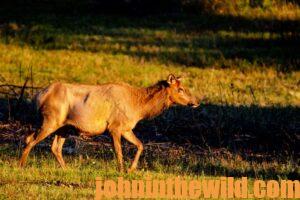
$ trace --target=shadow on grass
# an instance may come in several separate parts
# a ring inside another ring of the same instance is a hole
[[[35,48],[48,49],[66,49],[127,55],[141,59],[156,60],[165,64],[173,63],[185,66],[229,68],[233,66],[242,67],[262,67],[269,66],[281,71],[299,70],[300,62],[299,58],[300,32],[300,20],[253,19],[242,17],[211,15],[159,15],[138,17],[125,15],[70,14],[28,13],[20,15],[15,12],[10,13],[6,11],[1,14],[1,37],[3,43],[16,43],[20,45],[29,45]]]
[[[195,109],[175,107],[167,111],[160,116],[150,121],[141,121],[134,130],[138,138],[142,140],[145,145],[145,151],[141,159],[141,167],[151,170],[175,173],[188,173],[218,176],[245,176],[259,178],[279,178],[300,179],[298,164],[299,158],[299,123],[298,116],[300,112],[300,107],[281,107],[277,106],[271,107],[247,106],[214,105],[208,104]],[[0,106],[1,124],[0,144],[12,144],[20,154],[20,139],[27,135],[30,125],[35,125],[36,118],[33,114],[30,102],[2,98]],[[111,141],[109,134],[93,138],[90,142],[81,142],[71,139],[65,144],[64,153],[70,156],[85,155],[90,157],[109,161],[115,158],[110,145]],[[35,152],[49,151],[52,140],[51,136],[35,148]],[[126,158],[133,157],[136,149],[125,142],[123,149]]]

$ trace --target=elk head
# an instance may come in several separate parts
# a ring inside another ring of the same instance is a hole
[[[167,79],[167,83],[169,84],[168,91],[169,99],[172,105],[173,104],[177,104],[185,106],[191,106],[195,108],[199,106],[199,102],[196,97],[192,95],[188,89],[188,88],[183,87],[181,83],[181,77],[176,77],[172,74],[170,74]]]

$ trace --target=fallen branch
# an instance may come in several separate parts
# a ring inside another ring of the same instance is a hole
[[[1,85],[0,86],[1,87],[10,87],[22,89],[24,86],[25,85],[22,86],[10,84],[3,84]],[[26,90],[28,88],[29,89],[33,88],[34,89],[42,89],[42,87],[27,86],[25,86]]]

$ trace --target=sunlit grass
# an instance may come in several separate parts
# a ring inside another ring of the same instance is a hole
[[[154,61],[148,61],[137,59],[124,55],[104,53],[95,53],[82,51],[62,50],[35,50],[29,47],[21,47],[14,45],[8,45],[0,44],[0,67],[1,75],[6,82],[20,85],[24,83],[26,77],[30,77],[31,69],[33,73],[34,85],[39,86],[45,86],[54,81],[77,82],[91,84],[98,84],[108,82],[126,82],[138,86],[146,86],[154,83],[160,79],[163,79],[170,73],[186,76],[185,84],[191,88],[198,97],[206,96],[209,102],[216,103],[226,103],[234,105],[246,105],[255,104],[263,106],[274,105],[299,105],[299,92],[297,82],[299,79],[300,73],[296,71],[285,74],[276,71],[272,69],[267,69],[263,70],[257,69],[242,71],[234,69],[200,69],[195,67],[181,68],[180,65],[167,65]]]
[[[171,156],[168,158],[159,158],[159,155],[153,159],[152,152],[146,149],[141,160],[139,170],[131,174],[123,174],[118,172],[116,161],[111,159],[107,160],[103,157],[99,157],[98,152],[78,153],[80,155],[64,155],[67,165],[67,170],[62,170],[49,150],[32,151],[26,167],[22,169],[18,167],[19,150],[7,145],[3,145],[0,149],[0,198],[11,199],[69,199],[78,198],[89,199],[94,197],[95,187],[95,177],[101,177],[105,180],[110,179],[116,180],[120,176],[127,180],[140,179],[144,180],[147,176],[153,179],[163,179],[181,177],[179,178],[188,180],[195,179],[213,179],[220,176],[212,176],[206,173],[207,170],[212,172],[216,170],[218,174],[222,174],[228,171],[234,173],[249,173],[250,186],[253,179],[267,179],[269,171],[278,174],[277,180],[286,178],[284,174],[293,172],[295,168],[295,164],[283,164],[276,162],[250,162],[234,156],[229,158],[212,156],[208,158],[202,158],[191,155],[188,160],[185,156],[183,161],[181,157]],[[107,149],[103,153],[110,154],[111,149]],[[127,158],[126,165],[128,166],[130,161]],[[166,165],[167,162],[174,163],[171,165]],[[234,178],[238,179],[239,175]]]
[[[279,0],[264,0],[258,1],[261,5],[251,7],[249,1],[245,0],[237,1],[231,1],[221,0],[218,4],[218,0],[214,0],[215,4],[215,12],[220,15],[227,15],[240,16],[253,19],[258,19],[256,18],[287,20],[285,19],[294,20],[298,20],[300,17],[300,6],[296,3]]]
[[[58,17],[54,15],[26,16],[7,22],[0,27],[0,84],[10,84],[23,85],[26,79],[30,79],[29,85],[44,87],[55,81],[90,84],[99,84],[109,82],[125,82],[137,86],[149,86],[171,73],[184,76],[184,84],[190,88],[193,94],[201,98],[205,96],[208,104],[197,111],[173,110],[178,118],[164,123],[165,117],[159,118],[166,128],[179,121],[185,126],[191,125],[188,130],[206,130],[216,138],[222,134],[222,138],[229,136],[235,139],[235,135],[249,129],[251,136],[257,137],[255,130],[260,133],[278,123],[280,134],[287,130],[292,137],[296,128],[290,128],[286,122],[288,118],[292,126],[296,125],[296,113],[300,103],[300,94],[299,87],[300,73],[296,65],[298,48],[294,45],[293,38],[284,38],[285,30],[270,31],[264,27],[274,20],[299,20],[299,6],[286,5],[282,7],[252,8],[242,9],[237,13],[217,13],[216,19],[203,16],[190,18],[186,16],[173,19],[169,19],[163,16],[140,19],[100,16]],[[131,175],[121,174],[116,170],[116,160],[106,161],[102,154],[112,155],[112,149],[97,156],[77,155],[65,155],[68,166],[66,171],[61,170],[50,152],[40,152],[36,150],[31,153],[27,167],[23,169],[16,167],[21,151],[2,145],[0,149],[0,198],[23,199],[32,199],[93,198],[95,177],[115,178],[121,175],[130,179],[148,176],[159,178],[180,176],[186,178],[199,178],[229,174],[234,175],[244,174],[258,178],[285,178],[289,175],[299,176],[299,170],[292,157],[280,162],[281,155],[271,160],[251,161],[240,157],[235,150],[231,157],[185,155],[163,156],[162,152],[144,151],[139,171]],[[225,18],[229,17],[239,17],[249,20],[231,29],[241,18]],[[191,134],[177,129],[174,134]],[[258,26],[255,20],[269,20]],[[256,129],[246,123],[261,126]],[[185,118],[184,112],[194,116]],[[283,40],[290,43],[281,46]],[[201,129],[200,125],[208,126]],[[287,118],[283,120],[280,114]],[[230,145],[236,145],[234,140]],[[244,145],[250,145],[245,140]],[[270,111],[264,107],[271,107]],[[126,165],[130,165],[127,159]]]
[[[253,18],[257,18],[259,17],[271,19],[284,19],[299,20],[300,16],[300,7],[296,4],[295,4],[290,3],[286,4],[267,6],[267,8],[258,8],[245,10],[244,12],[241,12],[241,15]]]
[[[30,15],[23,18],[10,19],[0,29],[1,40],[3,44],[13,44],[21,46],[30,46],[35,49],[64,50],[80,51],[105,54],[126,55],[142,62],[147,61],[154,61],[166,65],[173,65],[204,68],[233,68],[243,70],[257,68],[272,68],[278,71],[285,72],[297,69],[297,29],[297,21],[292,21],[265,19],[249,19],[244,16],[233,16],[229,15],[209,17],[205,15],[195,16],[182,15],[171,18],[164,16],[151,16],[139,19],[135,18],[99,15],[99,16],[86,15],[81,17],[71,16],[39,15],[34,17]]]

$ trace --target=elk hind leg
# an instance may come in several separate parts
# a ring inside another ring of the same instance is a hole
[[[39,133],[35,139],[33,139],[33,134],[31,138],[31,139],[28,140],[28,143],[22,154],[19,164],[20,167],[24,167],[26,163],[27,158],[30,152],[33,147],[44,139],[60,127],[54,123],[54,121],[45,120]]]
[[[63,137],[59,135],[55,135],[55,137],[52,144],[51,149],[57,160],[63,169],[65,169],[65,162],[62,156],[62,148],[65,141],[65,137],[64,139]]]
[[[35,132],[32,132],[31,134],[26,137],[25,142],[27,144],[28,144],[34,140]]]

